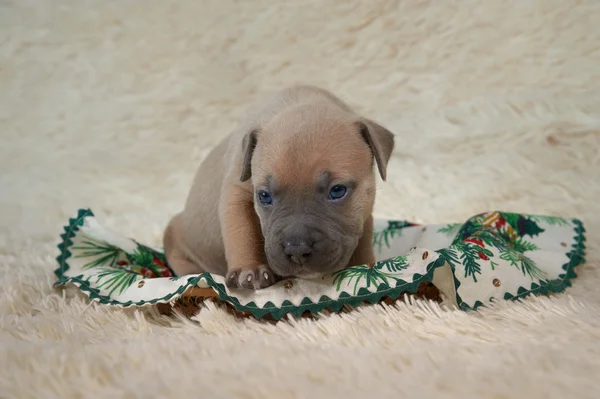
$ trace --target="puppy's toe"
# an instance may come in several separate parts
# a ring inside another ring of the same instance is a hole
[[[238,288],[239,286],[239,282],[238,280],[241,269],[235,269],[237,270],[228,271],[226,275],[226,285],[231,288]]]
[[[277,281],[277,277],[267,265],[261,265],[255,267],[238,269],[228,272],[226,279],[227,284],[229,287],[236,288],[258,289],[265,288],[273,284]]]
[[[262,265],[254,270],[253,287],[255,289],[259,289],[268,287],[274,284],[278,281],[278,277],[274,274],[270,267],[266,265]]]

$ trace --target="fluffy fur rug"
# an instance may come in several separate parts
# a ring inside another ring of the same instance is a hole
[[[7,0],[0,2],[0,364],[0,398],[195,397],[220,398],[381,397],[573,398],[596,397],[600,386],[600,244],[600,3],[593,1],[307,1],[297,2],[212,0],[208,1],[106,1],[100,2]],[[161,232],[170,216],[181,208],[199,160],[233,127],[254,99],[296,82],[323,85],[396,133],[398,145],[390,165],[389,181],[379,186],[376,215],[429,223],[461,221],[478,212],[494,209],[580,217],[588,229],[587,264],[579,268],[579,277],[564,295],[495,305],[472,315],[424,302],[365,307],[347,314],[271,323],[235,319],[223,309],[211,304],[192,320],[163,317],[152,311],[124,311],[91,304],[73,291],[59,292],[52,289],[55,249],[62,224],[81,207],[90,207],[105,225],[148,244],[160,245]]]

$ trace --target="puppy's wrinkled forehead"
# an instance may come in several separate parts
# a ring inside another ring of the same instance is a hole
[[[372,171],[372,155],[368,145],[361,136],[355,117],[331,107],[319,105],[306,105],[293,108],[277,116],[262,129],[256,151],[260,153],[260,162],[256,164],[253,172],[255,183],[266,184],[268,178],[291,188],[303,188],[317,184],[322,184],[322,179],[361,179]]]

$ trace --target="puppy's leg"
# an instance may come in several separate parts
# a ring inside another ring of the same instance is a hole
[[[163,245],[166,259],[168,264],[177,276],[181,276],[191,274],[197,274],[202,272],[201,268],[189,260],[182,249],[182,245],[186,245],[182,241],[183,238],[181,233],[180,222],[180,214],[177,214],[169,223],[165,231],[163,238]]]
[[[363,233],[352,256],[348,265],[349,266],[368,264],[374,263],[376,260],[374,252],[372,240],[373,240],[373,217],[369,216],[365,222],[363,228]]]
[[[221,200],[220,219],[228,271],[226,277],[226,282],[229,287],[240,287],[252,289],[259,289],[267,287],[276,282],[276,276],[267,264],[264,249],[264,240],[261,232],[259,220],[253,208],[252,194],[236,186],[230,186],[224,190]]]

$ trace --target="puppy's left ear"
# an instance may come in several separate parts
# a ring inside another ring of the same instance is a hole
[[[394,148],[394,135],[388,130],[374,121],[366,119],[364,119],[358,122],[359,130],[361,135],[371,149],[379,171],[382,180],[386,181],[386,171],[388,162]]]

